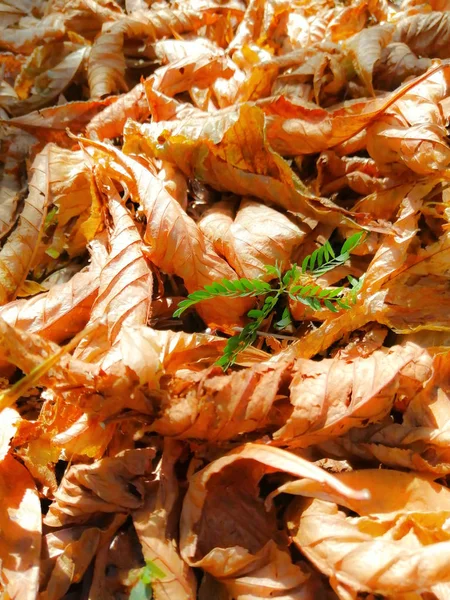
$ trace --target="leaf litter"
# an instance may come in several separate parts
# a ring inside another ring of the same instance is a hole
[[[450,144],[450,3],[446,0],[318,0],[174,0],[6,0],[0,3],[0,300],[0,598],[23,600],[166,600],[341,599],[443,600],[450,597],[450,432]]]

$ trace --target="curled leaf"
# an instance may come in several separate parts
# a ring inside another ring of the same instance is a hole
[[[337,474],[336,479],[351,485],[366,485],[371,495],[369,501],[355,502],[330,494],[323,494],[316,484],[305,481],[286,486],[286,491],[312,496],[313,500],[295,504],[289,518],[294,541],[319,569],[329,577],[331,585],[341,597],[355,598],[359,592],[384,594],[431,591],[435,584],[447,582],[448,534],[438,524],[447,518],[449,503],[447,489],[427,479],[411,473],[380,470],[368,470]],[[351,508],[358,516],[350,518],[340,506]]]

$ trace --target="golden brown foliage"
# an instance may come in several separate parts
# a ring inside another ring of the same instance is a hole
[[[443,600],[450,597],[450,353],[450,1],[322,0],[2,0],[0,8],[0,600],[146,600],[328,600]],[[174,318],[178,304],[193,292],[245,278],[276,289],[274,272],[284,273],[324,247],[336,251],[363,230],[358,245],[330,270],[306,268],[298,280],[323,300],[338,297],[343,286],[348,303],[306,303],[292,292],[259,322],[255,338],[225,371],[216,364],[231,338],[265,308],[260,295],[221,293]]]

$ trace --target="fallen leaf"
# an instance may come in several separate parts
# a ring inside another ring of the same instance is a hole
[[[168,35],[173,32],[179,34],[197,29],[203,25],[214,20],[214,15],[208,11],[194,12],[174,10],[167,8],[156,9],[133,14],[133,17],[126,16],[112,24],[106,22],[101,33],[96,39],[89,57],[88,74],[90,90],[93,98],[101,97],[116,91],[125,91],[128,87],[124,79],[124,74],[126,66],[123,54],[124,39],[144,37],[150,42]]]
[[[393,588],[398,593],[430,591],[433,586],[446,581],[448,555],[445,551],[448,543],[448,536],[445,529],[435,525],[445,521],[448,513],[449,499],[446,488],[418,475],[396,471],[366,470],[337,474],[336,478],[351,485],[366,485],[371,495],[368,501],[356,502],[331,494],[324,493],[316,484],[305,480],[285,486],[282,491],[309,496],[314,500],[295,504],[288,518],[294,541],[301,549],[330,579],[331,584],[341,598],[356,598],[358,592],[389,594]],[[349,517],[338,505],[350,508],[357,513],[357,517]]]
[[[193,572],[181,558],[177,546],[176,538],[177,520],[177,501],[180,494],[174,470],[175,464],[183,451],[182,443],[166,440],[157,480],[148,484],[146,489],[144,506],[132,513],[133,523],[140,541],[145,561],[150,561],[165,573],[152,584],[152,590],[156,599],[169,597],[175,599],[185,599],[194,600],[196,596],[196,584]]]
[[[239,276],[251,279],[259,277],[263,280],[270,280],[271,276],[267,272],[264,266],[277,264],[284,270],[287,266],[294,251],[303,241],[308,232],[308,228],[297,223],[284,214],[261,203],[257,203],[249,199],[243,199],[234,218],[233,206],[224,202],[215,204],[213,208],[204,213],[199,223],[200,228],[212,243],[218,254],[224,256]]]
[[[351,55],[355,65],[355,69],[371,94],[375,96],[372,80],[373,71],[375,63],[381,58],[382,51],[391,40],[395,28],[389,24],[384,24],[365,29],[346,41],[346,47]]]
[[[408,45],[413,52],[421,56],[432,56],[438,58],[449,58],[448,44],[447,43],[450,25],[447,12],[429,12],[431,13],[413,15],[400,22],[394,33],[394,41],[402,42]]]
[[[32,176],[29,185],[29,194],[25,200],[24,207],[19,218],[18,226],[5,243],[0,252],[0,306],[13,299],[27,275],[30,268],[42,235],[49,201],[49,183],[48,176],[50,148],[47,146],[35,159],[31,168]]]
[[[32,478],[24,466],[9,454],[0,462],[0,477],[3,496],[2,508],[0,513],[2,526],[2,542],[0,546],[0,555],[1,559],[0,578],[1,585],[6,594],[12,598],[22,598],[29,600],[36,598],[39,590],[39,561],[41,545],[41,511],[39,497]]]
[[[412,371],[407,375],[419,389],[431,375],[431,357],[426,355],[420,347],[411,345],[376,351],[367,358],[356,358],[352,360],[325,359],[318,363],[301,359],[295,362],[293,379],[290,386],[291,394],[289,400],[294,409],[283,427],[274,433],[274,439],[278,441],[289,440],[299,446],[306,446],[344,433],[354,427],[360,427],[382,420],[390,411],[396,396],[404,393],[401,386],[403,368]]]
[[[83,523],[95,513],[102,513],[128,512],[139,507],[143,503],[144,489],[144,483],[143,478],[151,474],[154,451],[150,449],[138,449],[127,451],[116,457],[107,457],[95,462],[91,465],[78,465],[70,467],[55,494],[55,500],[51,505],[44,521],[49,526],[58,527],[71,523]]]
[[[147,220],[147,225],[143,240],[148,244],[147,255],[156,265],[171,273],[174,272],[183,278],[188,290],[194,290],[208,283],[226,278],[235,279],[234,271],[210,247],[196,224],[182,209],[178,203],[166,190],[162,182],[135,160],[130,157],[103,145],[102,150],[113,159],[108,164],[115,169],[114,162],[118,167],[112,178],[122,179],[124,170],[127,183],[130,187],[131,194],[142,207]],[[249,306],[247,300],[233,301],[221,299],[213,305],[206,305],[200,309],[200,314],[207,320],[225,319],[228,323],[236,323]],[[183,246],[182,239],[189,244],[189,251],[184,246],[180,252],[177,250]],[[98,143],[86,140],[94,147],[99,147]],[[176,244],[171,243],[171,239],[177,239]],[[185,260],[188,251],[189,261]]]
[[[307,472],[326,489],[334,489],[334,477],[291,453],[262,445],[248,444],[217,460],[191,477],[188,490],[184,500],[181,518],[181,555],[189,565],[202,568],[223,583],[231,595],[244,599],[249,581],[253,579],[251,589],[257,599],[267,593],[280,593],[295,595],[304,592],[308,598],[309,579],[309,574],[302,565],[294,564],[286,550],[286,540],[277,530],[274,510],[265,508],[262,500],[259,496],[259,483],[264,474],[280,470],[299,476],[307,476]],[[366,492],[341,487],[343,494],[363,498]],[[234,482],[238,476],[241,482],[238,487]],[[272,570],[276,563],[278,569]]]

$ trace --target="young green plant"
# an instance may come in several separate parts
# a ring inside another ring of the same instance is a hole
[[[275,278],[272,284],[256,279],[223,280],[206,286],[201,290],[189,294],[187,298],[179,303],[173,317],[180,317],[184,311],[198,303],[218,297],[236,298],[241,297],[263,297],[260,307],[249,311],[247,315],[251,320],[239,333],[228,339],[222,355],[216,363],[225,370],[234,364],[239,354],[257,339],[259,329],[275,308],[282,297],[287,296],[292,300],[303,303],[315,311],[327,309],[333,312],[351,309],[351,303],[356,302],[356,296],[362,285],[362,280],[348,276],[350,287],[322,288],[316,284],[316,279],[325,273],[343,264],[350,258],[350,254],[362,241],[365,232],[358,232],[347,239],[337,256],[328,241],[303,260],[301,267],[295,264],[283,274],[279,265],[265,267],[266,271]],[[279,321],[275,323],[275,328],[282,330],[291,325],[292,319],[288,308],[286,306]]]

